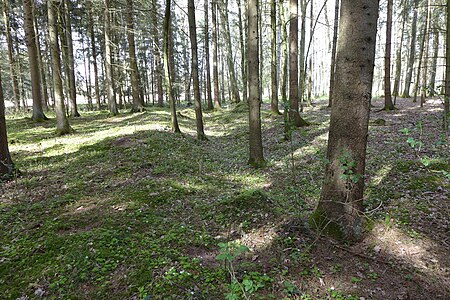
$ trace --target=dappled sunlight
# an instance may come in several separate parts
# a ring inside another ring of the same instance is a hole
[[[372,177],[371,175],[371,184],[377,186],[382,183],[385,178],[390,174],[393,168],[393,165],[389,163],[387,164],[383,164],[376,172]]]
[[[407,267],[412,267],[426,277],[433,278],[443,290],[450,288],[450,280],[448,276],[449,268],[448,253],[448,249],[443,249],[442,246],[425,236],[412,237],[395,226],[387,226],[383,224],[377,224],[367,239],[364,243],[374,251],[380,258],[387,257],[395,258],[398,262],[403,264]]]

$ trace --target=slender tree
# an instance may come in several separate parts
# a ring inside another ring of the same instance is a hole
[[[418,8],[417,10],[418,2],[420,0],[413,0],[414,4],[413,9],[413,18],[411,22],[411,39],[410,48],[408,57],[407,72],[405,78],[405,83],[403,95],[404,98],[409,98],[410,96],[410,89],[415,59],[416,53],[416,44],[417,32],[417,28]]]
[[[58,28],[57,20],[56,5],[55,0],[49,0],[47,4],[48,16],[48,27],[50,47],[52,66],[52,73],[54,92],[55,106],[55,110],[57,122],[57,134],[62,135],[67,134],[72,132],[72,130],[67,119],[65,109],[63,87],[61,72],[60,50],[58,38]]]
[[[245,58],[246,57],[245,44],[246,46],[245,40],[246,42],[244,27],[245,29],[245,20],[243,20],[242,15],[243,15],[242,10],[242,2],[241,0],[237,0],[238,12],[238,21],[239,33],[239,37],[241,52],[241,68],[242,85],[243,101],[246,102],[248,101],[248,97],[247,92],[248,94],[247,79],[247,62]],[[244,6],[247,1],[245,0],[244,1]]]
[[[334,17],[333,36],[332,47],[331,58],[330,73],[329,94],[329,98],[328,107],[332,107],[333,99],[333,91],[335,78],[336,60],[337,37],[338,33],[339,17],[339,0],[335,0],[335,13]]]
[[[0,71],[0,182],[6,179],[10,179],[14,173],[15,168],[9,151],[8,143],[6,126],[5,109],[5,105],[2,84],[1,75]]]
[[[262,167],[265,163],[263,153],[260,112],[261,100],[259,85],[260,76],[259,71],[259,42],[258,21],[259,9],[258,0],[249,0],[247,9],[248,31],[248,47],[247,51],[248,69],[249,105],[249,164],[256,167]]]
[[[112,37],[111,28],[110,10],[111,10],[110,4],[110,0],[104,0],[105,7],[104,16],[104,27],[105,49],[105,55],[104,53],[105,61],[105,68],[107,89],[108,105],[111,114],[114,116],[118,114],[118,112],[115,89],[115,84],[113,66],[113,57],[112,44],[111,37]]]
[[[228,0],[223,0],[219,10],[222,21],[221,23],[224,34],[226,49],[226,55],[228,70],[230,78],[231,94],[232,98],[232,102],[236,103],[240,103],[240,96],[235,73],[235,66],[233,56],[233,50],[231,42],[231,35],[229,22],[228,17]]]
[[[300,117],[299,110],[299,92],[298,59],[298,0],[290,0],[290,14],[289,37],[289,99],[290,103],[289,116],[290,121],[297,127],[306,126],[308,123]]]
[[[16,62],[14,52],[14,47],[11,34],[10,18],[9,9],[9,0],[3,0],[2,3],[3,11],[3,16],[8,53],[9,64],[9,68],[12,85],[13,91],[13,101],[15,110],[18,111],[20,108],[20,95],[18,82],[17,77]]]
[[[88,4],[88,11],[89,9],[88,18],[89,33],[90,39],[90,43],[92,54],[92,62],[94,74],[94,86],[95,92],[96,106],[97,110],[101,110],[101,104],[100,93],[98,73],[97,58],[97,45],[95,40],[94,27],[94,22],[93,18],[94,12],[92,1],[89,1]]]
[[[443,125],[444,131],[448,133],[449,129],[450,109],[450,1],[447,1],[446,10],[447,10],[446,27],[446,54],[445,79],[444,112],[443,121]]]
[[[209,50],[210,52],[209,43],[210,45],[209,38],[210,34],[209,33],[209,0],[205,0],[204,5],[205,14],[204,15],[204,33],[205,41],[204,39],[205,54],[205,58],[206,80],[206,101],[208,110],[212,110],[214,108],[213,104],[212,95],[211,76],[210,67],[210,55]]]
[[[173,94],[172,86],[172,82],[169,58],[170,44],[170,38],[169,34],[171,21],[171,0],[166,0],[166,4],[164,22],[163,29],[164,51],[163,57],[164,63],[165,77],[166,91],[169,102],[171,114],[172,131],[176,133],[181,133],[178,123],[176,111],[176,105],[175,98]]]
[[[134,15],[133,0],[126,0],[126,5],[127,3],[126,12],[127,34],[129,58],[131,75],[132,97],[133,100],[131,112],[136,112],[143,111],[144,107],[143,100],[140,96],[140,82],[139,73],[136,56],[136,52],[134,32]]]
[[[334,98],[331,115],[327,154],[328,162],[325,172],[325,178],[319,203],[311,219],[312,224],[337,238],[353,241],[361,240],[364,232],[363,202],[364,176],[369,114],[373,76],[379,0],[342,0],[339,28],[339,40],[336,59],[336,81],[334,87]]]
[[[31,78],[33,106],[32,120],[39,122],[47,119],[43,111],[42,100],[42,91],[41,80],[40,76],[37,50],[36,43],[36,34],[34,28],[33,11],[34,1],[30,0],[23,0],[24,14],[24,25],[27,48],[28,50],[29,66]]]
[[[407,6],[404,1],[401,2],[402,10],[402,19],[401,23],[402,23],[400,34],[400,40],[399,45],[396,52],[395,73],[394,84],[392,95],[395,96],[395,97],[399,96],[400,82],[401,73],[402,69],[402,54],[403,42],[405,30],[406,18],[408,11]],[[395,103],[395,101],[396,97],[394,100]]]
[[[161,61],[160,38],[160,34],[158,30],[159,26],[158,7],[158,0],[152,0],[152,13],[153,35],[153,48],[155,69],[156,91],[158,98],[157,102],[159,107],[163,107],[164,103],[163,98],[163,67]]]
[[[393,0],[388,0],[387,5],[387,11],[386,34],[386,39],[385,58],[384,62],[385,64],[384,69],[385,73],[384,84],[385,104],[383,110],[391,111],[395,109],[392,99],[391,90],[391,78],[390,74],[391,70],[391,46],[392,18]]]
[[[218,24],[217,15],[217,0],[212,0],[211,10],[212,14],[212,42],[213,48],[212,52],[213,58],[213,92],[214,106],[215,110],[220,109],[221,105],[219,90],[219,83],[218,60],[218,29],[217,22]]]
[[[429,14],[429,5],[428,1],[426,1],[426,5],[423,9],[425,17],[425,21],[422,25],[420,44],[418,63],[414,91],[413,102],[416,102],[419,91],[425,88],[425,87],[420,84],[420,82],[422,71],[422,65],[424,61],[424,57],[426,41],[428,39],[427,35]],[[422,100],[421,102],[421,107],[422,105]],[[425,59],[426,61],[426,56]]]
[[[189,29],[189,33],[191,45],[192,74],[193,80],[194,98],[195,112],[196,116],[197,136],[198,139],[202,140],[206,139],[204,131],[202,112],[200,91],[200,87],[198,65],[197,35],[196,30],[195,9],[194,4],[194,0],[188,0],[188,13]]]
[[[277,55],[277,36],[276,13],[276,8],[277,4],[275,0],[270,0],[270,6],[271,28],[271,110],[272,114],[276,115],[280,115],[278,104],[278,76],[277,64],[278,60]]]

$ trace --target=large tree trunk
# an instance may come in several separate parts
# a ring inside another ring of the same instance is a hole
[[[394,110],[394,105],[392,101],[391,90],[391,78],[390,74],[391,70],[391,42],[392,36],[391,38],[392,26],[392,14],[393,0],[388,0],[387,7],[387,12],[386,35],[386,41],[385,56],[384,65],[385,63],[384,69],[385,73],[384,84],[385,104],[384,109],[388,111]]]
[[[31,80],[32,90],[33,106],[33,110],[32,119],[37,122],[42,121],[48,118],[44,115],[42,103],[42,90],[38,58],[36,43],[36,34],[34,29],[33,10],[34,1],[28,0],[23,0],[24,14],[24,25],[27,48],[28,49],[29,65]]]
[[[221,105],[219,90],[219,83],[218,60],[218,29],[217,22],[218,24],[217,15],[217,2],[214,0],[212,0],[211,10],[212,12],[212,21],[213,29],[212,27],[213,53],[213,83],[214,93],[213,91],[214,106],[215,110],[220,109]]]
[[[5,111],[5,105],[2,84],[1,75],[0,78],[0,183],[4,180],[10,179],[14,173],[14,167],[9,150],[8,143],[6,126]]]
[[[191,44],[191,48],[192,56],[191,54],[192,64],[192,74],[193,80],[194,98],[195,112],[196,116],[197,136],[198,140],[202,140],[206,139],[204,131],[202,112],[201,104],[200,87],[199,77],[198,70],[198,58],[197,41],[196,26],[195,13],[194,0],[188,0],[188,13],[189,29],[189,33]]]
[[[329,94],[329,98],[328,107],[332,107],[333,99],[334,85],[335,79],[336,59],[337,37],[338,33],[339,15],[339,0],[336,0],[335,5],[334,25],[333,30],[333,36],[332,47],[331,58],[330,73]]]
[[[111,9],[109,0],[105,0],[105,9],[104,16],[105,28],[104,32],[105,36],[105,68],[107,88],[108,105],[109,107],[110,113],[114,116],[118,114],[117,102],[116,97],[115,88],[115,84],[113,66],[113,60],[112,41],[111,42],[112,35],[111,30],[110,9]]]
[[[169,33],[171,21],[171,0],[166,0],[166,4],[164,22],[163,30],[164,50],[164,59],[165,80],[167,97],[169,101],[171,114],[172,131],[177,133],[181,133],[178,123],[176,109],[176,105],[175,100],[172,89],[172,83],[170,66],[169,57],[170,38]]]
[[[272,114],[276,115],[280,115],[278,104],[278,86],[277,65],[277,37],[276,32],[277,34],[276,19],[276,8],[277,4],[275,0],[270,0],[270,6],[271,28],[271,110]]]
[[[63,88],[60,56],[60,49],[58,39],[57,19],[56,6],[55,0],[49,0],[47,5],[48,13],[48,26],[50,46],[51,57],[52,65],[52,74],[54,90],[55,108],[56,117],[57,121],[57,134],[62,135],[67,134],[72,132],[72,130],[67,119],[65,109]]]
[[[18,82],[17,77],[16,63],[14,55],[14,48],[11,33],[10,21],[9,10],[9,1],[2,1],[3,5],[3,18],[4,22],[6,39],[7,43],[8,53],[9,64],[9,68],[13,91],[13,101],[15,110],[18,111],[20,108],[20,95]]]
[[[229,23],[228,16],[228,0],[224,0],[221,5],[219,10],[222,20],[221,24],[222,24],[225,39],[226,49],[226,54],[228,70],[229,72],[232,95],[231,95],[233,103],[240,103],[240,96],[237,82],[235,72],[235,68],[233,56],[233,49],[231,43],[231,36]]]
[[[407,71],[405,78],[405,85],[403,95],[404,98],[409,98],[410,96],[410,88],[412,77],[416,51],[417,26],[418,9],[417,8],[418,4],[418,0],[414,0],[413,17],[411,25],[411,39],[409,54],[408,58]]]
[[[131,74],[132,98],[133,99],[131,112],[139,112],[144,110],[143,100],[140,96],[140,83],[139,74],[136,56],[136,51],[134,35],[134,26],[133,13],[134,15],[133,6],[133,0],[127,0],[127,12],[126,16],[127,28],[127,37],[129,49],[129,55]]]
[[[290,104],[289,117],[290,121],[297,127],[306,126],[307,122],[300,117],[299,110],[299,92],[298,59],[298,0],[290,0],[290,22],[289,45],[289,96]]]
[[[261,121],[260,114],[261,98],[259,86],[260,77],[259,70],[259,48],[258,17],[259,13],[258,0],[249,0],[247,9],[248,31],[248,47],[247,51],[248,67],[249,106],[249,164],[256,167],[260,167],[264,165],[263,149],[262,144]]]
[[[320,200],[316,210],[311,219],[311,224],[336,238],[348,241],[358,241],[363,237],[365,221],[363,203],[364,178],[370,102],[371,96],[375,55],[375,47],[379,0],[342,0],[339,30],[339,40],[336,61],[336,81],[334,87],[334,98],[331,115],[327,155],[328,160]]]
[[[153,10],[152,14],[153,34],[152,39],[153,37],[153,48],[154,58],[155,72],[154,76],[156,80],[156,84],[157,102],[159,107],[163,107],[164,103],[163,90],[163,67],[161,63],[160,39],[159,33],[157,29],[160,28],[158,22],[158,0],[152,0],[152,8]]]

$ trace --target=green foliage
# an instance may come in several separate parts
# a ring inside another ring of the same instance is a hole
[[[330,287],[329,292],[329,294],[332,299],[341,300],[359,300],[359,297],[350,295],[347,295],[333,288],[331,289]]]
[[[353,159],[350,154],[350,153],[345,151],[342,154],[338,159],[341,165],[342,174],[341,175],[341,179],[351,184],[355,184],[359,182],[363,177],[362,174],[356,173],[355,169],[356,171],[357,164]]]

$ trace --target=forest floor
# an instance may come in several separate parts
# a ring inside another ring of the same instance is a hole
[[[429,100],[423,109],[409,99],[398,99],[396,112],[371,112],[367,161],[365,203],[367,216],[373,221],[372,229],[361,243],[351,245],[336,242],[311,230],[307,221],[318,200],[323,176],[330,110],[321,102],[305,109],[304,117],[314,125],[294,131],[292,142],[283,142],[283,116],[272,117],[266,109],[262,112],[265,157],[268,164],[263,170],[248,167],[247,114],[243,106],[203,115],[208,141],[200,142],[195,139],[195,119],[193,109],[181,110],[180,121],[183,134],[172,134],[169,127],[170,115],[166,109],[152,108],[136,115],[124,112],[117,117],[109,117],[107,112],[82,112],[82,118],[70,120],[76,134],[55,137],[55,119],[37,124],[22,116],[9,116],[8,123],[10,150],[22,176],[0,186],[0,299],[225,299],[383,299],[450,299],[449,219],[450,214],[449,143],[441,131],[442,105],[438,100]],[[381,108],[381,99],[373,103]]]

